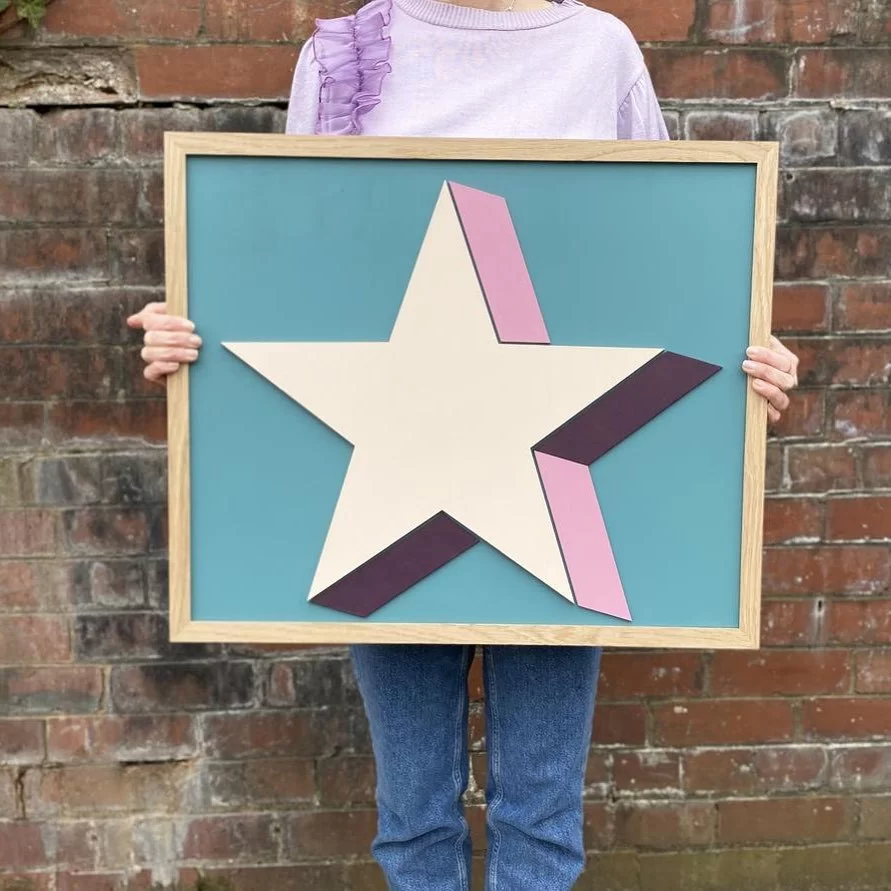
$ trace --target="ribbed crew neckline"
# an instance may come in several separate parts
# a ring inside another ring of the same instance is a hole
[[[394,0],[396,6],[412,17],[431,24],[456,29],[497,30],[524,30],[545,27],[569,19],[587,7],[577,0],[565,0],[561,3],[551,2],[548,8],[525,11],[501,12],[464,6],[442,0]]]

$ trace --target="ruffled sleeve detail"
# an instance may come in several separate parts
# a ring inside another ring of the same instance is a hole
[[[317,21],[313,41],[313,52],[320,71],[320,89],[316,133],[324,135],[354,135],[361,133],[361,118],[379,104],[383,81],[392,68],[389,63],[390,45],[389,28],[391,16],[392,0],[372,0],[353,15],[332,19]]]
[[[663,115],[653,87],[649,73],[645,68],[618,109],[618,138],[633,140],[667,140],[669,136]]]

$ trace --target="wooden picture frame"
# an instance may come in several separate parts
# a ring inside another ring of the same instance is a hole
[[[242,619],[204,618],[196,614],[193,601],[192,446],[190,431],[190,371],[185,367],[168,381],[169,475],[170,635],[175,642],[323,643],[439,643],[600,645],[626,647],[710,648],[746,649],[759,646],[760,598],[766,418],[766,403],[747,386],[739,408],[744,412],[744,430],[739,563],[738,623],[723,626],[610,624],[597,625],[455,622],[288,621],[276,618]],[[295,159],[336,161],[340,164],[376,162],[433,162],[456,165],[484,161],[492,167],[539,163],[553,170],[559,165],[600,164],[618,170],[624,165],[697,165],[703,170],[727,164],[749,169],[754,173],[748,342],[767,345],[771,319],[778,160],[777,144],[740,142],[595,142],[564,140],[383,139],[358,137],[339,138],[266,135],[167,133],[165,139],[166,281],[169,312],[189,316],[190,267],[189,263],[190,159],[276,159],[287,164]],[[236,464],[245,456],[232,456]]]

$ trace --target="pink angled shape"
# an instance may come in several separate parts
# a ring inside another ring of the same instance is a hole
[[[541,311],[506,201],[503,197],[451,182],[449,188],[464,232],[499,341],[503,343],[521,343],[548,344],[550,340]]]
[[[493,322],[498,340],[503,343],[549,344],[550,340],[506,201],[503,197],[451,182],[449,187]],[[628,620],[631,615],[588,466],[535,450],[535,458],[576,603],[581,607]]]
[[[630,621],[631,615],[590,472],[587,466],[535,451],[534,454],[576,602],[581,607]]]

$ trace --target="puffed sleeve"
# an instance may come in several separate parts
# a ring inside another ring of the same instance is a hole
[[[313,135],[316,131],[320,90],[320,77],[319,70],[314,54],[312,40],[308,40],[304,44],[299,54],[293,78],[287,114],[286,133],[294,135]]]
[[[634,140],[667,140],[669,137],[664,118],[655,93],[649,73],[645,67],[619,107],[618,114],[618,138]]]

